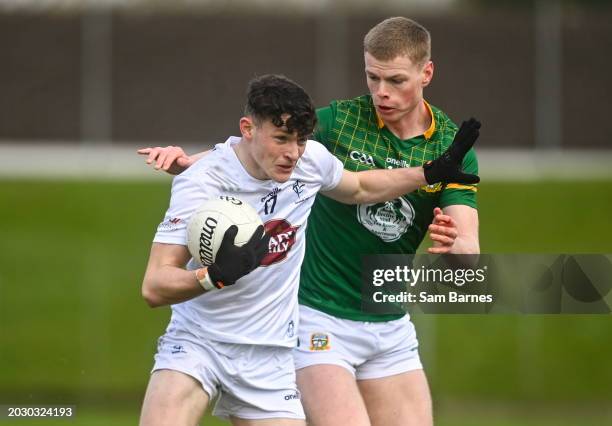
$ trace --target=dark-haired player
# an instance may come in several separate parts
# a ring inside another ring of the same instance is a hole
[[[218,396],[215,413],[231,420],[234,425],[304,425],[304,415],[296,385],[292,351],[297,341],[298,308],[297,297],[300,268],[304,254],[307,219],[317,193],[321,191],[338,202],[360,204],[390,200],[423,186],[433,178],[447,182],[459,178],[470,182],[478,178],[460,173],[462,158],[478,136],[478,127],[467,126],[465,137],[457,141],[444,159],[436,160],[426,167],[373,170],[356,173],[343,170],[342,163],[317,142],[307,140],[317,121],[310,98],[299,85],[282,76],[266,75],[249,82],[245,115],[240,120],[241,138],[231,137],[176,178],[173,183],[170,206],[154,240],[142,287],[143,296],[150,306],[172,305],[172,319],[160,341],[142,410],[141,425],[192,425],[197,423],[211,400]],[[214,263],[207,268],[196,268],[186,248],[186,222],[201,202],[221,195],[233,196],[251,204],[259,213],[265,225],[266,234],[260,227],[243,247],[234,246],[235,227],[227,231]]]

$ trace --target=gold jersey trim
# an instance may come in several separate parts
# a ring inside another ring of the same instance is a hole
[[[470,190],[474,192],[477,192],[478,188],[476,186],[470,185],[465,185],[453,183],[450,183],[446,185],[446,188],[451,189],[457,189]]]
[[[429,105],[427,101],[423,100],[424,103],[428,111],[431,118],[431,122],[430,126],[423,134],[426,139],[429,140],[432,136],[436,129],[436,124],[434,115],[430,105]],[[376,111],[375,111],[377,119],[377,124],[379,129],[383,128],[385,125],[383,121],[380,117]]]

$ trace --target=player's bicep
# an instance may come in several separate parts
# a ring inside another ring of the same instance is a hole
[[[457,226],[457,231],[459,236],[467,237],[476,241],[478,241],[478,234],[479,222],[477,209],[466,205],[451,205],[443,208],[443,213],[453,218]]]
[[[152,273],[166,266],[181,268],[184,268],[191,257],[186,246],[177,244],[153,243],[151,248],[148,265],[147,266],[147,274]]]
[[[355,204],[355,197],[359,190],[360,185],[357,173],[345,170],[342,171],[342,176],[339,182],[333,189],[321,192],[322,194],[339,202],[347,204]]]

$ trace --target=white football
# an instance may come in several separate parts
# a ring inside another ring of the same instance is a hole
[[[235,225],[239,228],[234,243],[239,247],[248,241],[258,226],[264,224],[254,208],[247,203],[237,198],[229,196],[221,196],[204,202],[193,214],[190,219],[187,230],[187,245],[190,253],[198,265],[207,266],[213,263],[226,231],[231,225]]]

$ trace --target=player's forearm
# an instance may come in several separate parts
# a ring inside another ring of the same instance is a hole
[[[410,168],[401,168],[390,170],[374,170],[359,172],[359,189],[355,196],[355,202],[359,204],[364,203],[373,203],[391,200],[407,193],[412,192],[421,187],[427,185],[422,167],[412,167]]]
[[[196,279],[194,271],[188,271],[184,269],[173,266],[161,266],[151,270],[147,270],[143,281],[142,292],[143,297],[150,307],[155,307],[184,302],[202,294],[205,291]]]

